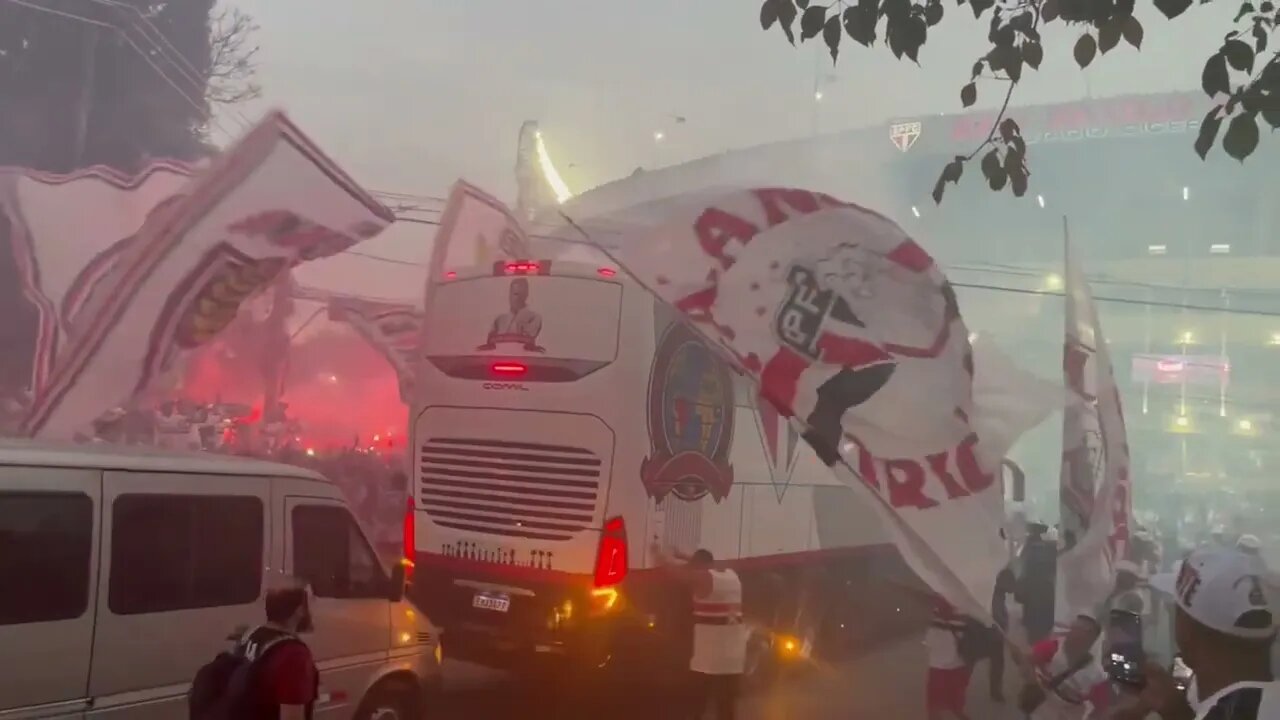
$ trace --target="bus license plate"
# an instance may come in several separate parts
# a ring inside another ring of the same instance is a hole
[[[487,610],[504,613],[509,611],[510,603],[510,599],[508,595],[499,593],[477,593],[473,598],[473,607],[479,609]]]

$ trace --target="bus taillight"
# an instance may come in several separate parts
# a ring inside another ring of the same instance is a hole
[[[628,551],[625,525],[622,517],[613,517],[606,522],[602,531],[595,565],[594,584],[598,589],[619,584],[624,580],[628,571]]]
[[[402,556],[401,561],[404,566],[406,582],[411,582],[414,568],[414,559],[416,555],[416,526],[414,501],[411,496],[407,501],[403,524],[402,547]]]
[[[499,362],[491,365],[490,369],[493,374],[503,376],[516,376],[525,374],[529,370],[527,366],[521,363],[511,362]]]
[[[494,263],[494,275],[544,275],[549,274],[551,261],[547,260],[538,261],[530,260],[499,260]]]

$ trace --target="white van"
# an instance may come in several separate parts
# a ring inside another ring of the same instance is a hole
[[[425,691],[440,678],[437,632],[403,597],[404,566],[384,567],[346,505],[339,489],[320,475],[292,466],[205,454],[161,454],[103,445],[69,446],[0,439],[0,718],[107,718],[123,720],[186,718],[186,695],[195,672],[229,644],[229,636],[264,621],[264,574],[281,569],[307,580],[312,585],[315,632],[304,635],[320,671],[321,687],[315,718],[409,718],[421,715]]]

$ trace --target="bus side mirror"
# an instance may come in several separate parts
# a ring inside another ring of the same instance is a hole
[[[392,602],[397,602],[403,599],[405,594],[406,580],[406,568],[404,562],[396,562],[392,567],[388,590],[388,600]]]

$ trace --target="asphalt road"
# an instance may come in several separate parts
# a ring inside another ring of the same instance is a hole
[[[832,667],[813,667],[803,676],[774,687],[745,695],[740,702],[738,717],[744,720],[925,720],[924,699],[925,653],[921,637],[913,637],[871,652],[855,660]],[[434,700],[427,716],[429,720],[526,720],[591,718],[683,720],[673,694],[651,691],[607,698],[608,708],[575,706],[573,702],[550,688],[533,686],[468,664],[446,663],[444,696]],[[987,696],[986,663],[977,668],[970,689],[969,716],[975,720],[1013,720],[1017,717],[1011,706],[992,703]],[[1010,687],[1005,696],[1011,699],[1017,696]]]

